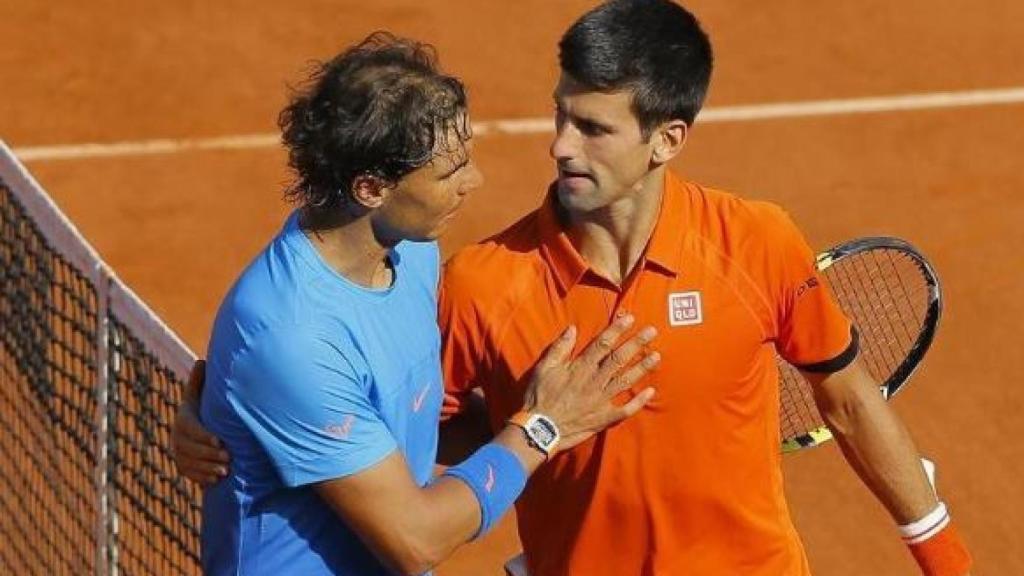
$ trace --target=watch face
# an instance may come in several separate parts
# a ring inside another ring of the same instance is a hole
[[[552,422],[543,418],[534,418],[529,425],[530,436],[537,442],[543,446],[547,446],[556,440],[558,434]]]

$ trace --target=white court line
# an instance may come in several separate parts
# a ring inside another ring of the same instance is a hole
[[[75,159],[88,158],[115,157],[177,153],[192,150],[237,150],[274,148],[280,144],[280,134],[254,134],[207,138],[173,139],[160,139],[140,141],[129,141],[103,144],[97,143],[14,148],[13,152],[21,161]]]
[[[982,106],[1024,103],[1024,87],[951,92],[939,92],[879,97],[791,102],[769,104],[711,107],[701,112],[697,122],[701,124],[821,116],[838,116],[856,114]],[[163,139],[102,144],[96,143],[15,148],[14,153],[21,161],[116,157],[176,153],[193,150],[237,150],[274,148],[280,145],[280,136],[275,133],[205,138]],[[494,120],[474,123],[474,133],[484,136],[499,134],[512,135],[524,135],[548,133],[554,128],[551,117]]]

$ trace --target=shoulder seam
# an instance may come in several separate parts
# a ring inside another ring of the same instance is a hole
[[[767,311],[771,317],[774,309],[770,301],[759,286],[750,275],[742,263],[724,253],[707,238],[699,234],[694,234],[696,239],[713,251],[721,258],[735,264],[745,280],[752,286],[754,292]],[[730,282],[724,282],[739,299],[761,328],[763,341],[770,340],[777,331],[776,327],[766,326],[764,322],[752,307],[742,292]],[[715,273],[721,278],[721,274]]]

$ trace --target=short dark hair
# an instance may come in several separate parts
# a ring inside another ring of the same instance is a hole
[[[354,179],[361,175],[374,175],[391,184],[433,159],[438,141],[456,135],[458,141],[440,143],[447,145],[460,145],[471,136],[464,85],[458,79],[439,72],[435,50],[431,46],[384,32],[377,32],[325,63],[317,63],[305,86],[293,94],[291,102],[280,114],[278,121],[289,156],[289,165],[296,177],[285,196],[308,208],[333,208],[346,203]]]
[[[684,8],[668,0],[611,0],[587,12],[566,31],[559,43],[561,69],[579,83],[601,91],[630,89],[633,93],[632,108],[646,139],[657,124],[672,119],[681,119],[691,126],[703,103],[710,81],[713,64],[712,46],[696,18]]]

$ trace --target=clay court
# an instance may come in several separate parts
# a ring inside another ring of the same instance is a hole
[[[675,168],[691,180],[784,205],[818,249],[858,235],[892,235],[908,239],[932,259],[943,282],[946,306],[938,337],[920,373],[895,403],[923,452],[939,465],[939,486],[976,558],[975,575],[1024,575],[1024,441],[1024,387],[1017,369],[1024,316],[1024,261],[1015,251],[1024,244],[1024,3],[1011,0],[917,0],[808,3],[792,0],[765,3],[693,1],[687,4],[701,18],[716,48],[716,69],[707,110]],[[0,138],[7,142],[118,274],[197,352],[204,351],[214,311],[233,278],[279,228],[289,208],[280,195],[288,179],[282,150],[275,143],[275,121],[290,84],[301,82],[308,60],[325,57],[379,28],[434,43],[446,69],[467,81],[478,134],[475,154],[488,182],[467,204],[443,245],[447,253],[500,229],[537,205],[553,172],[547,153],[551,92],[557,75],[556,44],[563,29],[593,3],[581,0],[492,2],[462,0],[414,1],[150,2],[4,1],[0,31]],[[885,512],[848,469],[834,444],[786,458],[788,497],[815,573],[828,576],[898,576],[918,573]],[[485,539],[463,549],[437,571],[443,576],[499,574],[501,561],[519,549],[512,518]]]

